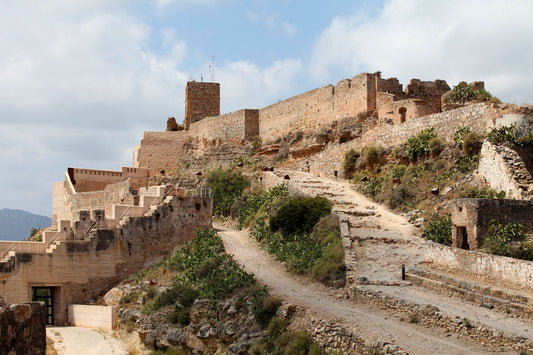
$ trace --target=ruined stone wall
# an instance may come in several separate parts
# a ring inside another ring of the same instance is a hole
[[[203,138],[213,140],[229,140],[237,142],[248,139],[259,134],[259,110],[253,109],[243,109],[232,113],[214,117],[207,117],[190,125],[189,131],[191,137]]]
[[[454,110],[411,119],[402,124],[386,124],[382,121],[374,122],[363,122],[363,132],[360,137],[348,142],[338,145],[328,145],[322,152],[307,159],[309,171],[320,176],[327,176],[334,177],[334,171],[338,171],[338,176],[342,176],[342,165],[345,152],[351,149],[361,150],[364,146],[377,145],[388,147],[405,143],[410,137],[414,136],[424,129],[434,128],[438,135],[448,141],[452,141],[455,133],[459,128],[467,126],[476,132],[483,132],[493,127],[497,111],[483,104],[477,104]],[[307,169],[307,163],[303,160],[300,164],[301,169]]]
[[[144,132],[144,136],[141,142],[141,145],[136,147],[134,165],[136,167],[148,168],[150,175],[154,175],[163,169],[168,168],[175,167],[182,156],[182,150],[190,135],[187,131],[168,131],[163,132]]]
[[[55,323],[61,325],[66,323],[67,305],[74,303],[85,303],[96,298],[126,276],[169,255],[178,244],[193,239],[197,228],[206,228],[211,226],[212,203],[210,198],[193,197],[183,198],[174,197],[166,206],[160,206],[148,216],[128,218],[120,229],[98,229],[92,240],[76,240],[62,241],[52,253],[19,253],[7,263],[0,263],[0,297],[7,302],[27,302],[31,300],[31,286],[54,287],[57,303],[54,312]]]
[[[205,117],[218,116],[220,115],[220,83],[200,82],[187,82],[185,97],[185,112],[184,121],[185,129],[189,129],[190,125],[195,122],[205,118]]]
[[[516,151],[505,146],[495,145],[486,140],[481,149],[479,165],[478,171],[485,179],[493,190],[505,192],[508,198],[523,199],[529,199],[533,198],[533,177],[526,167],[526,164],[522,158]]]
[[[454,246],[462,248],[461,235],[458,239],[458,227],[466,227],[468,242],[470,249],[475,250],[481,246],[482,238],[486,235],[490,221],[495,220],[501,224],[514,223],[522,224],[525,228],[526,232],[533,233],[533,201],[514,200],[502,199],[458,199],[453,201],[452,216],[452,241]]]
[[[6,305],[0,305],[0,355],[17,354],[27,354],[44,355],[46,352],[46,309],[44,303],[38,302],[31,303]]]
[[[425,247],[425,262],[432,263],[446,267],[447,270],[461,270],[477,276],[510,282],[522,287],[533,287],[533,262],[489,254],[473,251],[468,251],[427,241]]]
[[[271,142],[291,132],[301,131],[305,133],[318,131],[323,127],[338,119],[349,116],[355,116],[357,113],[375,109],[375,75],[363,73],[353,78],[340,81],[335,87],[331,85],[309,91],[261,109],[259,113],[259,131],[264,142]]]

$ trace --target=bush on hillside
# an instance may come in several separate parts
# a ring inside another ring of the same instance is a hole
[[[441,138],[437,137],[431,139],[428,143],[428,151],[431,157],[438,157],[444,148],[444,142]]]
[[[492,219],[489,223],[489,227],[487,233],[484,237],[482,246],[488,251],[493,254],[526,260],[533,260],[533,243],[527,240],[527,236],[523,225],[515,223],[502,224]]]
[[[446,245],[451,245],[452,239],[452,231],[451,216],[449,215],[442,217],[434,214],[429,221],[425,229],[424,234],[426,239],[429,240]]]
[[[240,172],[233,172],[232,170],[216,169],[217,170],[210,171],[207,176],[207,187],[211,188],[211,190],[213,201],[213,213],[216,215],[228,216],[230,213],[231,207],[241,195],[243,191],[247,188],[249,184],[245,177],[244,178]]]
[[[382,147],[378,146],[367,146],[362,149],[362,153],[364,161],[366,166],[372,169],[374,166],[379,160],[383,154],[384,150]]]
[[[412,162],[427,155],[429,151],[429,143],[431,139],[438,137],[433,128],[423,130],[417,135],[409,139],[405,147],[405,152],[408,160]]]
[[[462,145],[461,147],[464,153],[470,156],[476,155],[480,152],[482,144],[482,137],[476,133],[475,132],[471,132],[466,134],[462,137]]]
[[[324,197],[317,196],[313,198],[296,197],[284,203],[270,220],[270,228],[273,232],[280,231],[286,239],[293,235],[301,233],[310,233],[320,218],[331,213],[331,203]]]
[[[360,159],[359,158],[361,154],[360,152],[353,149],[350,149],[345,153],[343,165],[343,170],[345,175],[352,173],[356,165],[357,159]]]

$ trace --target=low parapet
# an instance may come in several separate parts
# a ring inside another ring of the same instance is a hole
[[[139,189],[141,187],[146,186],[149,174],[148,169],[132,167],[122,167],[121,171],[98,170],[94,169],[70,168],[69,166],[68,171],[68,177],[76,192],[87,192],[104,190],[107,185],[118,182],[124,181],[129,178],[133,189]]]

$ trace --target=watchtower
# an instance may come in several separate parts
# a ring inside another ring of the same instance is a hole
[[[184,121],[185,129],[189,130],[189,125],[206,117],[213,116],[220,116],[220,83],[189,81],[191,82],[187,82],[185,97],[185,114]]]

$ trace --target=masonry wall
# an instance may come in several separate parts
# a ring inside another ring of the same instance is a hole
[[[0,306],[0,354],[4,355],[17,354],[27,354],[44,355],[46,352],[46,309],[44,303],[34,302],[34,303],[3,305]]]
[[[477,104],[454,110],[411,119],[401,124],[386,124],[381,121],[363,121],[363,132],[360,137],[348,142],[338,145],[329,145],[320,153],[307,159],[310,172],[322,176],[334,177],[334,171],[338,171],[338,176],[342,176],[342,165],[345,152],[351,149],[361,150],[364,146],[379,145],[388,147],[405,143],[409,138],[416,135],[424,129],[434,128],[437,134],[448,141],[452,141],[454,133],[461,127],[469,126],[473,131],[483,132],[493,127],[497,111],[483,104]],[[300,163],[300,169],[307,169],[306,160]]]
[[[10,265],[0,262],[0,296],[7,302],[27,302],[31,300],[31,287],[38,286],[53,287],[57,304],[54,316],[57,325],[67,324],[67,304],[82,304],[95,299],[125,277],[169,255],[178,244],[193,239],[197,228],[206,228],[211,226],[211,199],[198,197],[182,198],[174,197],[168,205],[160,206],[148,216],[140,217],[130,217],[120,229],[99,229],[90,241],[62,241],[52,253],[19,253],[10,260]]]
[[[489,184],[491,188],[497,191],[505,191],[507,198],[524,199],[529,199],[533,198],[533,177],[527,168],[526,163],[516,151],[504,146],[498,146],[493,144],[486,140],[483,144],[481,151],[478,171],[485,179]]]
[[[110,184],[130,179],[130,183],[134,189],[138,190],[141,187],[147,185],[148,175],[148,169],[129,167],[122,167],[122,171],[113,171],[89,169],[72,168],[68,168],[68,175],[72,184],[77,192],[83,192],[100,191]]]
[[[207,117],[190,125],[189,132],[192,137],[203,138],[213,140],[229,140],[238,143],[244,140],[249,139],[259,134],[259,110],[253,109],[243,109],[232,113],[214,117]]]
[[[163,169],[176,167],[178,161],[180,160],[183,148],[190,136],[188,131],[165,131],[163,132],[144,132],[144,136],[141,142],[141,145],[136,147],[134,165],[136,167],[148,168],[150,176],[158,173]]]
[[[427,241],[425,245],[425,262],[436,264],[444,267],[449,270],[460,270],[479,277],[488,278],[498,281],[502,281],[514,283],[520,287],[533,287],[533,262],[500,256],[492,255],[474,251],[468,251]]]
[[[70,326],[90,328],[99,330],[110,331],[116,329],[117,323],[117,310],[115,307],[107,306],[85,305],[77,305],[73,304],[68,306],[68,317]]]
[[[336,120],[348,116],[355,116],[357,113],[376,109],[375,75],[363,73],[353,78],[340,81],[335,87],[331,85],[309,91],[261,109],[259,113],[259,130],[264,142],[273,141],[291,132],[299,131],[306,132],[315,132]]]
[[[215,116],[220,116],[220,83],[198,82],[187,82],[185,97],[185,112],[184,121],[185,129],[189,129],[191,124],[206,117]]]
[[[481,245],[482,239],[487,233],[490,221],[495,220],[501,224],[514,223],[522,224],[525,228],[526,232],[533,233],[533,201],[514,200],[502,199],[458,199],[453,201],[452,212],[452,242],[455,247],[462,247],[457,234],[457,227],[466,227],[469,245],[472,250],[478,249]]]

